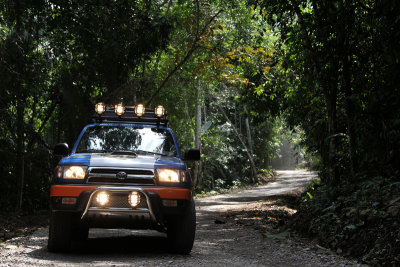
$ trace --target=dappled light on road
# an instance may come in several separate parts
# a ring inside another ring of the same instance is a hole
[[[265,185],[264,185],[233,194],[226,194],[214,196],[204,199],[198,200],[197,205],[199,211],[207,210],[208,211],[223,211],[223,210],[239,208],[247,203],[266,200],[271,196],[283,195],[293,191],[304,189],[314,178],[315,180],[317,174],[315,172],[301,171],[277,171],[278,174],[275,180]]]

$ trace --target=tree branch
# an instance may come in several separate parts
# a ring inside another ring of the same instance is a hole
[[[197,43],[200,39],[200,35],[201,37],[205,32],[207,28],[214,20],[219,14],[223,12],[223,9],[221,9],[211,18],[203,28],[200,33],[201,34],[196,34],[196,36],[192,43],[191,47],[184,58],[178,63],[175,67],[167,76],[162,82],[155,92],[149,100],[145,105],[146,106],[150,105],[151,103],[154,99],[161,91],[165,85],[169,80],[186,62],[191,56],[198,47]]]

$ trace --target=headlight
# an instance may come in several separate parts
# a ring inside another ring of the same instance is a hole
[[[86,168],[79,166],[68,166],[64,167],[63,177],[58,177],[58,174],[57,176],[58,178],[71,179],[83,179],[85,178]],[[59,174],[59,171],[58,172]]]
[[[158,176],[159,182],[172,182],[176,183],[181,182],[185,182],[186,180],[186,173],[184,170],[168,169],[157,169]]]

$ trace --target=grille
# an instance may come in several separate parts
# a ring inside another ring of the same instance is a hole
[[[90,174],[116,174],[119,172],[124,172],[129,175],[149,175],[153,176],[154,175],[153,171],[149,170],[128,169],[111,169],[97,168],[93,168],[92,170],[91,168]]]
[[[87,183],[108,184],[112,183],[119,184],[147,185],[155,185],[155,178],[153,170],[133,169],[118,169],[108,168],[110,169],[104,168],[92,168],[89,172]],[[117,178],[117,174],[121,172],[126,173],[126,177],[121,179],[122,178]]]

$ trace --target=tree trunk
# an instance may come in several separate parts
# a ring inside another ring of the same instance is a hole
[[[349,140],[349,160],[351,177],[354,180],[357,169],[356,150],[356,138],[354,104],[352,91],[351,78],[351,47],[349,39],[349,35],[351,34],[354,23],[354,13],[355,11],[350,2],[344,2],[339,1],[339,8],[342,19],[341,20],[342,24],[338,24],[338,46],[340,49],[340,56],[343,68],[342,72],[341,87],[345,94],[345,105],[347,124],[347,132]]]
[[[17,197],[16,210],[20,211],[22,207],[23,194],[24,182],[24,121],[24,96],[23,89],[21,85],[23,81],[19,81],[16,89],[17,95],[16,103],[17,113],[17,145],[16,158],[15,169],[17,181]],[[22,14],[20,1],[16,1],[15,5],[16,23],[15,27],[18,39],[17,42],[19,42],[22,40],[22,31],[21,14]],[[19,51],[17,52],[21,52],[19,61],[17,67],[18,72],[24,77],[24,62],[25,60],[23,51]],[[20,42],[20,49],[22,50],[22,46]]]
[[[194,140],[195,148],[200,149],[201,149],[201,126],[202,122],[201,117],[201,101],[202,91],[201,87],[200,78],[199,80],[198,87],[196,91],[196,103],[195,134],[195,138]],[[201,185],[202,181],[201,180],[201,172],[200,174],[201,165],[200,167],[201,162],[197,160],[194,164],[193,183],[194,188]]]
[[[336,115],[337,112],[336,107],[336,94],[334,95],[328,94],[330,95],[326,95],[326,101],[328,116],[328,135],[329,145],[328,150],[329,172],[329,181],[331,185],[335,185],[338,183],[337,178],[336,156],[337,152],[336,143],[336,122],[337,124]]]
[[[355,159],[356,151],[356,141],[355,122],[354,107],[354,103],[352,99],[350,71],[349,63],[347,57],[348,56],[344,56],[343,67],[343,90],[344,88],[346,98],[345,105],[347,121],[349,141],[349,152],[350,170],[352,179],[354,180],[357,167],[356,158]]]
[[[248,143],[249,149],[251,154],[254,155],[253,150],[252,139],[250,127],[248,114],[247,109],[246,107],[244,108],[246,116],[245,121],[246,130]]]
[[[16,163],[15,167],[18,187],[17,192],[17,202],[16,211],[20,211],[22,207],[23,196],[24,182],[24,103],[20,98],[17,102],[17,150]]]
[[[248,108],[244,107],[245,113],[246,115],[245,122],[247,137],[248,144],[249,148],[249,152],[251,155],[254,160],[253,155],[254,155],[252,141],[251,131],[250,127],[248,114],[247,109]],[[258,183],[257,174],[255,170],[255,175],[253,171],[253,183]],[[255,165],[254,163],[253,161],[253,165]]]

